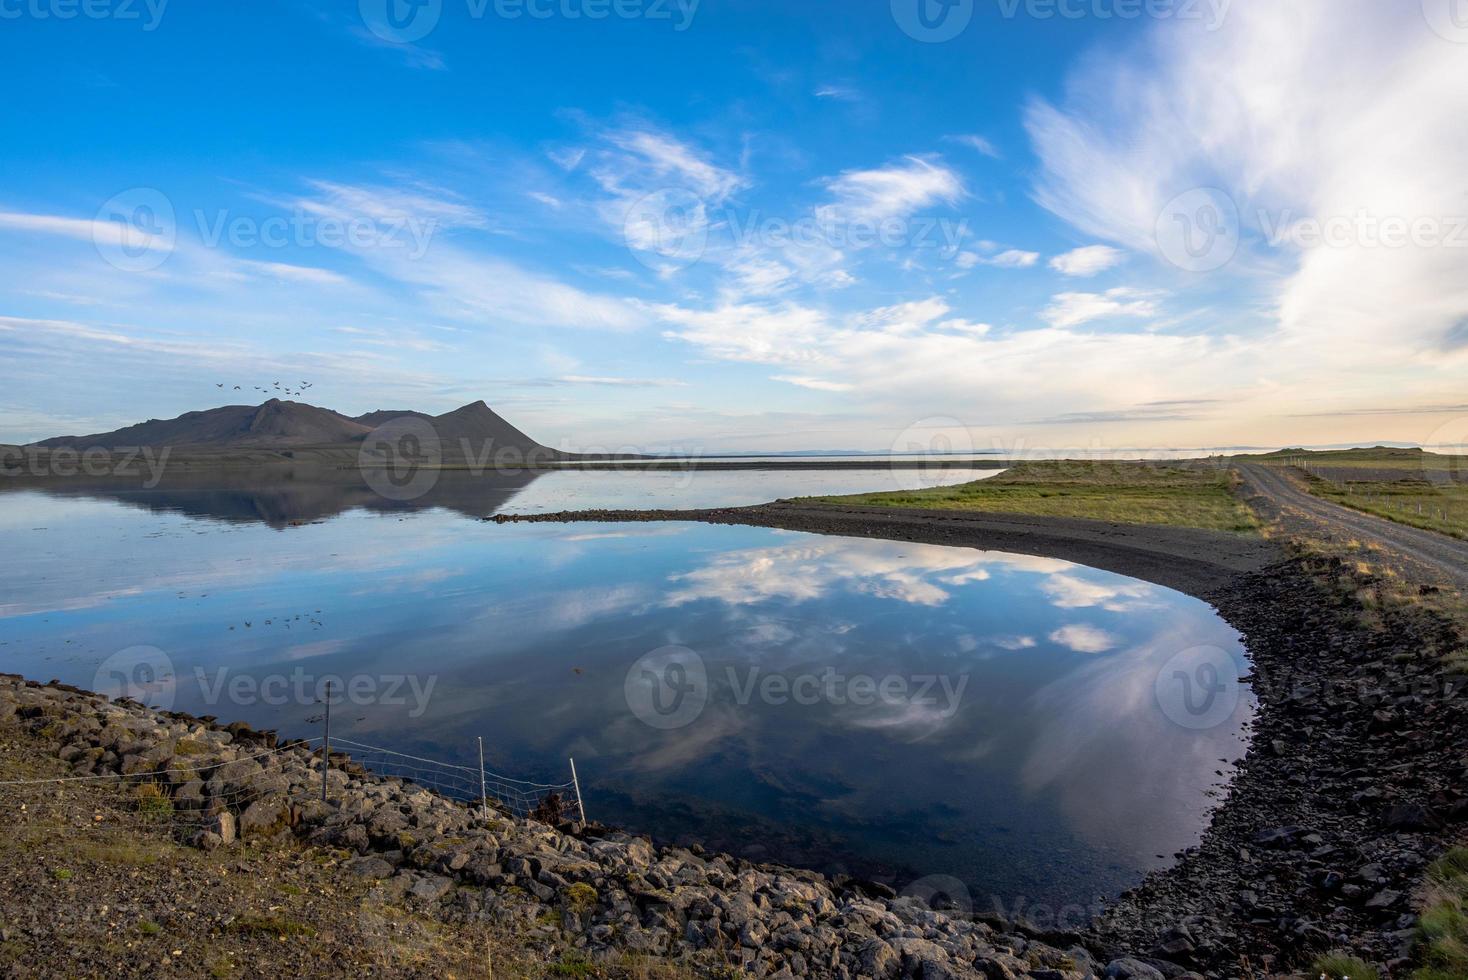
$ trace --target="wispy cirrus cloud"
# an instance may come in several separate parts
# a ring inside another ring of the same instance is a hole
[[[992,141],[980,134],[959,134],[945,137],[949,140],[963,145],[985,156],[995,159],[1002,159],[1002,154]]]
[[[1436,35],[1416,10],[1409,15],[1374,0],[1301,0],[1288,4],[1239,4],[1217,31],[1184,22],[1159,26],[1141,43],[1091,60],[1071,78],[1063,102],[1033,101],[1025,120],[1042,165],[1033,191],[1038,202],[1086,233],[1164,259],[1156,231],[1170,201],[1196,188],[1216,188],[1243,236],[1239,256],[1214,276],[1253,280],[1273,292],[1281,364],[1317,369],[1383,366],[1382,358],[1425,364],[1428,349],[1450,354],[1452,331],[1468,317],[1468,249],[1410,244],[1390,249],[1352,232],[1332,248],[1266,242],[1272,228],[1303,218],[1432,221],[1466,213],[1461,174],[1468,151],[1468,86],[1461,85],[1463,48]]]

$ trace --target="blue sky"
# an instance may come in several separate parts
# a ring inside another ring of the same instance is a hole
[[[1452,0],[1175,0],[961,0],[918,21],[915,0],[831,4],[717,0],[455,0],[221,4],[113,0],[2,0],[0,46],[9,92],[0,119],[0,442],[96,430],[228,402],[259,401],[273,381],[312,381],[306,400],[354,414],[378,408],[449,409],[480,397],[553,446],[647,449],[1000,448],[1468,441],[1468,132],[1468,18],[1453,20]]]

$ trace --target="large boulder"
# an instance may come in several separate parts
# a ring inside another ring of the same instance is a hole
[[[241,837],[272,837],[291,826],[291,807],[287,798],[279,795],[271,795],[256,800],[247,807],[239,818],[239,829]]]

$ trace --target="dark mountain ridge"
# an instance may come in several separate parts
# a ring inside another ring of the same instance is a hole
[[[509,452],[545,460],[567,456],[544,446],[499,416],[482,400],[438,416],[412,411],[379,410],[355,418],[324,408],[298,402],[272,399],[258,406],[235,405],[188,413],[169,420],[153,419],[110,432],[79,436],[60,436],[32,444],[32,448],[85,450],[95,448],[108,449],[166,448],[210,452],[229,450],[269,450],[358,446],[379,427],[398,420],[415,419],[425,424],[424,439],[437,438],[437,449],[445,459],[490,452]]]

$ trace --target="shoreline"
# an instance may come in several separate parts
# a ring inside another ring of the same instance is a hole
[[[1424,608],[1369,608],[1361,597],[1374,586],[1371,575],[1342,560],[1292,553],[1278,541],[1213,531],[1012,515],[871,508],[783,501],[758,506],[694,511],[587,511],[486,517],[495,523],[699,521],[1018,552],[1073,561],[1163,585],[1207,601],[1242,635],[1254,669],[1249,679],[1259,702],[1252,741],[1198,845],[1115,900],[1083,933],[1062,935],[978,915],[952,917],[924,910],[991,951],[997,935],[1022,945],[1084,943],[1100,964],[1131,961],[1143,968],[1116,976],[1161,977],[1236,973],[1244,961],[1271,974],[1307,967],[1315,955],[1343,949],[1400,971],[1415,920],[1412,898],[1426,867],[1468,818],[1468,772],[1459,774],[1444,760],[1468,760],[1468,698],[1444,688],[1441,665],[1427,658],[1449,628]],[[652,915],[666,935],[715,937],[692,927],[687,909],[654,894],[668,891],[650,882],[647,895],[625,893],[635,918]],[[867,975],[863,949],[897,970],[908,969],[910,948],[885,942],[895,958],[832,934],[845,975]],[[827,883],[829,902],[876,901],[909,927],[879,885],[858,897]],[[370,847],[360,849],[416,882],[425,869]],[[950,958],[932,962],[957,976],[986,975]],[[80,698],[96,712],[105,700],[72,688],[45,687]],[[487,878],[472,885],[490,892],[510,878]],[[812,871],[777,870],[809,884]],[[691,850],[649,846],[651,853],[694,854]],[[804,975],[829,976],[806,961]],[[731,868],[779,868],[735,861]],[[300,812],[330,818],[301,802]],[[748,947],[757,962],[762,942]],[[708,886],[722,896],[727,884]]]
[[[1131,525],[1093,520],[960,511],[846,506],[835,504],[778,501],[754,506],[689,510],[591,510],[530,514],[495,514],[481,519],[495,523],[652,522],[680,521],[764,527],[813,533],[876,538],[1020,553],[1069,561],[1151,582],[1200,598],[1233,582],[1239,575],[1257,572],[1286,557],[1279,547],[1262,538],[1181,527]]]
[[[22,824],[46,816],[129,828],[128,808],[142,813],[133,822],[222,857],[244,848],[292,846],[370,887],[375,897],[458,924],[510,926],[532,952],[591,962],[647,957],[682,971],[671,975],[839,978],[937,976],[959,978],[1024,977],[1041,968],[1064,980],[1111,976],[1148,976],[1153,967],[1127,958],[1098,963],[1077,934],[1042,935],[975,915],[946,913],[878,884],[679,846],[655,844],[651,838],[569,819],[552,824],[510,813],[493,802],[485,815],[478,802],[452,799],[400,777],[375,775],[341,752],[332,751],[324,799],[320,748],[273,733],[107,698],[72,686],[0,674],[0,734],[25,737],[73,773],[0,784],[0,800],[15,807]]]
[[[1398,970],[1406,966],[1415,918],[1411,903],[1427,864],[1451,845],[1451,828],[1468,823],[1468,773],[1454,773],[1444,760],[1468,760],[1468,699],[1430,656],[1452,627],[1423,607],[1367,609],[1361,597],[1376,584],[1373,577],[1341,559],[1294,554],[1281,542],[1193,529],[1007,515],[853,507],[783,501],[753,507],[689,511],[591,511],[486,517],[495,523],[698,521],[1020,552],[1073,561],[1163,585],[1206,601],[1241,634],[1254,670],[1248,678],[1259,703],[1249,748],[1198,844],[1110,904],[1085,935],[1105,956],[1142,954],[1207,973],[1236,971],[1245,960],[1270,972],[1306,967],[1316,955],[1343,949]]]

